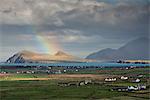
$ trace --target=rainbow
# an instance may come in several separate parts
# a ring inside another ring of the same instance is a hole
[[[38,45],[38,47],[35,47],[35,50],[41,52],[42,53],[53,54],[57,52],[58,51],[63,50],[61,46],[59,45],[59,41],[58,40],[60,39],[54,38],[50,38],[50,36],[51,36],[55,33],[49,32],[51,33],[46,33],[46,34],[42,32],[41,33],[38,26],[37,28],[38,24],[39,23],[35,23],[34,22],[35,26],[32,26],[32,30],[34,38]]]
[[[51,39],[41,33],[37,33],[36,35],[35,33],[35,37],[38,42],[39,45],[40,43],[39,47],[41,48],[39,49],[43,51],[42,52],[50,54],[53,54],[60,50],[60,46],[58,42],[57,43],[56,39],[54,40],[55,39]]]

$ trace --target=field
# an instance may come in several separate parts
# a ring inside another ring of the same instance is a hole
[[[109,77],[115,77],[119,78],[121,75],[125,75],[130,77],[132,79],[141,74],[144,75],[141,79],[140,85],[141,84],[146,84],[149,86],[149,68],[138,68],[125,70],[119,69],[111,69],[105,68],[107,69],[91,70],[82,70],[78,72],[75,72],[71,71],[67,73],[63,74],[14,74],[16,73],[8,74],[1,74],[0,77],[0,100],[148,100],[150,99],[149,95],[150,95],[149,87],[145,90],[128,92],[111,91],[111,89],[115,86],[125,86],[136,85],[140,83],[133,83],[129,81],[123,81],[118,79],[116,82],[104,82],[104,78]],[[62,86],[58,86],[59,81],[60,82],[64,82],[77,81],[88,80],[86,79],[91,80],[96,82],[100,82],[100,84],[90,84],[82,86],[68,86],[66,87]]]

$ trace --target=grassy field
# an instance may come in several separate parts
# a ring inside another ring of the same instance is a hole
[[[0,89],[1,100],[40,100],[87,100],[106,99],[110,100],[109,99],[120,100],[120,99],[118,98],[122,98],[121,100],[126,100],[128,99],[124,99],[124,95],[127,98],[131,98],[131,100],[145,100],[149,98],[149,94],[146,93],[146,91],[144,92],[145,96],[142,95],[142,96],[137,95],[137,93],[131,93],[124,92],[110,91],[111,87],[110,86],[100,85],[91,85],[76,87],[77,86],[63,87],[57,86],[57,80],[50,80],[48,81],[2,81],[1,84],[1,91]],[[140,93],[138,93],[138,94],[142,94]]]
[[[104,82],[104,78],[107,77],[113,77],[113,76],[117,77],[123,75],[127,75],[133,78],[139,74],[143,74],[144,76],[140,79],[142,80],[141,84],[146,84],[150,85],[149,77],[148,68],[138,68],[136,69],[125,70],[119,69],[111,69],[93,70],[89,73],[87,73],[91,71],[86,71],[82,70],[78,72],[73,73],[59,74],[47,75],[49,74],[12,74],[0,75],[0,100],[149,100],[150,98],[149,96],[150,94],[149,88],[146,90],[130,92],[125,92],[111,91],[111,88],[115,86],[123,86],[136,85],[140,83],[133,83],[129,81],[125,81],[117,80],[117,82],[110,82],[103,84],[93,84],[81,86],[72,86],[64,87],[58,86],[58,83],[64,81],[62,82],[75,81],[79,81],[87,79],[95,80],[97,81]],[[42,79],[46,79],[47,80],[42,80]]]

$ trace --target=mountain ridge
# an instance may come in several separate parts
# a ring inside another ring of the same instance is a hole
[[[53,55],[48,54],[44,54],[32,52],[30,51],[25,50],[21,51],[15,54],[9,58],[6,62],[9,63],[19,63],[34,62],[32,63],[37,62],[44,62],[48,63],[57,62],[64,62],[62,61],[67,62],[83,62],[87,60],[80,58],[79,58],[63,52],[61,51],[59,51]]]
[[[120,59],[125,60],[136,60],[140,59],[141,61],[141,59],[145,60],[150,59],[150,39],[145,37],[140,37],[142,38],[138,38],[134,40],[130,41],[124,45],[117,49],[110,49],[112,48],[107,49],[103,49],[97,52],[89,54],[86,58],[87,59],[105,60],[116,60]],[[104,53],[105,51],[105,55]]]
[[[89,54],[85,59],[80,58],[69,54],[61,51],[56,52],[54,55],[46,54],[39,53],[25,50],[19,52],[10,57],[6,62],[9,63],[23,63],[30,62],[28,63],[42,62],[46,63],[61,62],[96,62],[101,60],[102,61],[127,60],[145,60],[150,59],[150,39],[148,38],[139,38],[128,42],[124,45],[117,49],[108,48],[100,50],[100,51]]]

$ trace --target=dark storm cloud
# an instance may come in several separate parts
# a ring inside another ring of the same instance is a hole
[[[2,14],[5,18],[5,14],[7,19],[1,22],[2,25],[3,23],[8,24],[8,26],[4,25],[1,26],[3,32],[9,33],[10,30],[13,33],[18,33],[23,34],[30,33],[30,31],[39,32],[43,32],[53,31],[57,30],[57,34],[54,35],[64,35],[62,31],[63,30],[70,29],[74,30],[83,31],[79,34],[88,35],[99,35],[106,38],[125,37],[132,37],[136,35],[137,37],[144,36],[148,35],[148,4],[147,0],[129,0],[98,0],[94,1],[86,0],[75,0],[75,2],[70,1],[66,0],[46,0],[40,1],[26,0],[18,2],[14,2],[17,0],[12,0],[14,4],[15,3],[19,5],[24,5],[26,8],[19,6],[18,9],[12,6],[15,6],[12,4],[8,4],[11,6],[7,8],[3,7],[3,12]],[[11,9],[8,15],[5,11],[9,9]],[[20,14],[23,16],[20,18]],[[23,19],[23,20],[18,21],[20,20],[19,19]],[[6,3],[6,0],[2,0],[5,1]],[[20,13],[22,10],[21,14]]]
[[[46,35],[49,39],[53,38],[59,40],[61,45],[63,45],[65,49],[75,52],[76,51],[80,51],[76,48],[80,48],[81,53],[85,52],[94,51],[100,49],[109,47],[116,48],[135,38],[140,37],[148,37],[149,35],[148,28],[149,30],[149,10],[150,8],[148,4],[148,0],[0,0],[0,36],[2,37],[3,51],[7,51],[10,46],[17,47],[16,50],[17,52],[17,48],[21,48],[18,41],[22,41],[24,48],[31,44],[31,46],[36,45],[34,35],[40,33]]]

